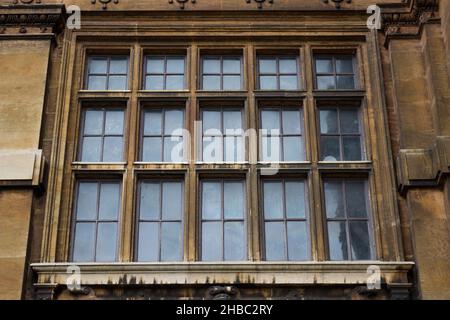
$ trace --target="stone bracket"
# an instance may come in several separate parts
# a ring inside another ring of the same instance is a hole
[[[39,187],[42,185],[44,172],[45,158],[42,153],[42,150],[0,150],[0,187]]]

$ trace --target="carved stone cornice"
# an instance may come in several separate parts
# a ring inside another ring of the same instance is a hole
[[[185,8],[185,4],[189,2],[190,2],[194,4],[196,3],[196,0],[168,0],[169,4],[178,3],[179,7],[181,8],[179,9],[183,9]]]
[[[106,10],[108,8],[108,4],[112,2],[112,3],[117,4],[119,3],[119,0],[91,0],[92,5],[93,4],[96,4],[98,2],[102,5],[102,9]]]
[[[256,2],[259,9],[262,9],[263,7],[263,5],[266,1],[266,0],[246,0],[247,3]],[[272,4],[274,3],[274,0],[267,0],[267,1],[267,3]]]
[[[341,9],[341,3],[345,1],[346,3],[350,3],[353,1],[351,0],[322,0],[322,2],[328,4],[329,2],[333,2],[335,4],[335,8],[337,9]]]

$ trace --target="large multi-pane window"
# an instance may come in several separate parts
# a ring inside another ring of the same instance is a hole
[[[78,262],[111,262],[116,261],[117,257],[118,237],[118,227],[121,199],[121,183],[117,181],[108,181],[80,181],[77,186],[74,225],[73,249],[72,256],[73,261]]]
[[[353,55],[316,55],[315,58],[316,88],[319,90],[351,90],[356,88],[355,60]]]
[[[82,123],[82,133],[80,137],[79,160],[85,162],[119,162],[123,161],[124,139],[124,110],[116,108],[89,108],[83,110]]]
[[[170,181],[144,180],[139,183],[138,212],[137,261],[181,261],[183,256],[183,204],[184,200],[183,193],[183,181]]]
[[[239,261],[247,259],[246,209],[245,184],[243,180],[202,180],[201,186],[201,261]]]
[[[242,58],[239,56],[202,56],[201,79],[201,90],[221,91],[219,90],[228,91],[240,90],[243,88],[242,77]]]
[[[324,181],[325,207],[327,223],[329,255],[330,260],[370,260],[372,257],[372,249],[370,232],[368,195],[367,184],[366,180],[348,179],[333,180],[332,179]]]
[[[300,87],[300,76],[298,58],[295,56],[259,56],[258,61],[258,77],[259,89],[264,90],[298,90]]]
[[[88,69],[86,81],[86,88],[89,90],[101,91],[106,90],[127,90],[128,86],[128,56],[90,56],[88,60]]]
[[[185,57],[181,56],[166,56],[152,55],[146,57],[145,72],[145,90],[183,90],[185,87]]]

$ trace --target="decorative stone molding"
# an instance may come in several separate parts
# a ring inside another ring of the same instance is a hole
[[[388,285],[388,289],[390,293],[390,299],[393,300],[407,300],[411,299],[411,292],[410,292],[413,286],[411,283],[392,283]]]
[[[43,180],[44,168],[45,160],[41,150],[22,150],[0,150],[0,186],[11,186],[34,187],[41,187]]]
[[[102,9],[106,10],[108,8],[108,4],[112,2],[112,3],[117,4],[119,3],[119,0],[91,0],[91,3],[96,5],[97,1],[101,4],[102,4]]]
[[[214,287],[210,287],[207,291],[206,298],[210,300],[235,300],[238,294],[238,290],[236,287],[232,286],[212,286]]]
[[[58,286],[58,284],[51,283],[48,283],[44,284],[36,284],[34,285],[35,295],[35,299],[38,300],[52,300],[54,299],[56,290]]]
[[[353,1],[351,0],[322,0],[322,2],[328,4],[330,1],[334,3],[336,8],[337,9],[341,9],[341,3],[345,1],[345,2],[350,4]]]
[[[184,9],[185,8],[185,4],[189,2],[189,1],[194,4],[196,3],[196,0],[169,0],[169,4],[173,4],[175,1],[179,4],[180,8],[180,9]]]
[[[29,4],[33,3],[40,4],[41,2],[41,0],[15,0],[14,3],[15,4],[21,3],[24,4]]]
[[[257,3],[258,8],[261,9],[263,8],[263,5],[266,1],[266,0],[252,0]],[[267,0],[268,3],[271,4],[275,3],[274,2],[274,0]],[[251,3],[253,1],[251,0],[246,0],[247,3]]]

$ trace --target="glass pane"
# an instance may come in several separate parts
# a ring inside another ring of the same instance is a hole
[[[106,113],[105,134],[118,135],[122,135],[123,133],[124,117],[124,112],[122,111],[116,110],[118,111],[107,111]]]
[[[273,132],[273,134],[280,134],[280,113],[279,111],[271,110],[263,110],[261,113],[261,119],[262,129],[272,130],[274,129],[278,130],[278,133]],[[268,135],[271,132],[267,132]]]
[[[182,190],[182,182],[164,182],[163,185],[162,213],[162,220],[181,220],[182,216],[183,199]]]
[[[202,254],[202,261],[223,261],[222,254],[222,222],[203,222],[202,225],[202,246],[201,250]]]
[[[143,262],[154,262],[159,260],[159,236],[158,223],[139,223],[139,232],[138,255],[138,261]]]
[[[117,223],[99,223],[98,226],[97,244],[96,259],[97,262],[113,262],[116,260],[117,242]]]
[[[320,110],[320,129],[321,133],[327,134],[331,134],[338,133],[338,125],[337,110],[335,109],[324,109]]]
[[[223,161],[223,144],[222,146],[223,141],[222,137],[204,137],[203,140],[203,161],[206,162],[219,162]]]
[[[317,76],[317,89],[322,90],[331,90],[336,89],[335,79],[334,76]]]
[[[325,197],[325,201],[326,213],[328,218],[341,218],[345,217],[343,197],[342,186],[342,182],[325,182],[324,185]]]
[[[341,109],[339,113],[340,113],[339,116],[341,124],[341,132],[344,133],[359,133],[359,113],[357,109]]]
[[[308,260],[309,256],[308,251],[308,242],[306,224],[305,222],[294,222],[292,221],[287,223],[288,250],[288,260],[295,260],[297,261]]]
[[[336,72],[339,73],[353,73],[353,61],[352,57],[349,57],[345,58],[337,58],[336,61]]]
[[[127,76],[110,76],[109,79],[109,83],[108,90],[126,90],[127,88]]]
[[[76,223],[73,253],[73,262],[90,262],[94,261],[95,234],[95,223]]]
[[[120,184],[116,183],[102,183],[100,186],[100,192],[99,215],[99,220],[117,220],[119,215],[120,201]]]
[[[142,161],[147,162],[158,162],[162,161],[162,139],[157,137],[153,137],[149,138],[148,137],[143,139],[143,152]]]
[[[202,118],[203,124],[202,122],[203,128],[203,132],[209,134],[216,134],[219,132],[214,132],[214,131],[218,130],[220,131],[222,130],[221,119],[221,112],[219,111],[203,111],[202,114]],[[212,129],[215,130],[213,131],[207,132]]]
[[[101,161],[101,150],[102,138],[100,137],[84,137],[83,141],[82,150],[82,156],[81,161],[86,162],[97,162]]]
[[[277,73],[276,60],[277,59],[271,58],[273,59],[265,58],[260,58],[259,61],[259,72],[260,74],[264,73],[275,74]]]
[[[234,132],[235,129],[241,129],[243,128],[242,123],[242,115],[241,111],[224,111],[223,114],[224,130],[224,134],[228,134],[226,135],[232,134],[239,133],[241,132]],[[234,130],[231,132],[227,132],[227,130]]]
[[[354,221],[350,223],[350,234],[351,244],[352,260],[370,260],[371,258],[370,242],[369,237],[368,223],[365,221]]]
[[[283,213],[283,205],[282,186],[282,182],[264,182],[264,217],[266,220],[271,219],[276,219],[283,218],[284,214]]]
[[[280,155],[281,149],[281,138],[276,136],[272,136],[268,137],[263,137],[262,140],[262,157],[263,161],[267,161],[278,162],[282,160]]]
[[[105,137],[104,141],[103,160],[105,162],[118,162],[123,161],[123,138],[121,137]]]
[[[77,209],[76,220],[95,220],[97,215],[97,208],[98,184],[94,182],[80,182],[79,184],[77,198]]]
[[[240,90],[241,88],[241,77],[239,76],[223,76],[223,90]]]
[[[106,74],[107,72],[107,59],[105,58],[93,58],[90,60],[89,69],[89,73],[92,74]]]
[[[361,146],[360,137],[343,137],[344,160],[347,161],[355,161],[362,160]]]
[[[145,89],[148,90],[164,90],[164,76],[146,76],[146,84]]]
[[[124,58],[114,58],[116,59],[111,59],[110,64],[110,74],[127,74],[128,62],[128,60]]]
[[[324,161],[340,161],[340,150],[339,139],[338,137],[322,136],[321,139],[321,160]]]
[[[297,74],[298,70],[297,65],[297,61],[295,58],[285,59],[287,58],[283,58],[279,60],[279,70],[280,74]]]
[[[161,111],[146,111],[144,114],[144,135],[160,135],[162,131],[161,129],[162,127],[162,120]]]
[[[158,220],[160,216],[160,184],[153,182],[142,182],[140,192],[140,219],[145,220]]]
[[[87,110],[85,113],[84,134],[87,135],[97,135],[102,134],[103,130],[103,111],[99,110]]]
[[[202,182],[202,220],[221,220],[221,211],[222,205],[221,200],[221,183],[217,182]]]
[[[328,222],[328,228],[329,248],[330,260],[347,260],[348,258],[347,238],[346,231],[345,222]]]
[[[164,132],[166,135],[170,135],[174,133],[175,130],[177,130],[176,135],[180,135],[179,129],[183,129],[184,127],[184,112],[181,110],[170,109],[165,111],[165,125]]]
[[[316,73],[333,73],[333,66],[332,59],[330,58],[317,58],[316,61]]]
[[[171,222],[169,223],[162,223],[161,228],[161,261],[180,261],[182,258],[181,254],[182,240],[182,236],[181,223],[177,222]]]
[[[164,140],[164,156],[163,161],[166,162],[182,162],[184,159],[183,151],[184,143],[182,137],[172,136],[170,137],[165,137]]]
[[[337,76],[337,89],[354,89],[355,87],[354,77],[352,76]]]
[[[285,110],[282,112],[283,124],[283,133],[286,134],[301,134],[301,122],[300,111],[292,110]]]
[[[224,182],[224,219],[244,219],[245,204],[244,199],[244,195],[245,191],[243,182]]]
[[[284,161],[300,161],[304,160],[303,146],[301,137],[284,137],[283,139]]]
[[[221,71],[221,66],[220,59],[218,58],[207,58],[203,59],[203,74],[219,74]]]
[[[161,58],[155,57],[151,58],[150,57],[147,61],[147,73],[158,74],[163,74],[164,72],[164,58],[160,57]]]
[[[246,260],[246,242],[243,222],[226,222],[224,225],[224,260],[229,261],[239,261]]]
[[[185,62],[184,58],[170,57],[168,58],[167,59],[167,73],[180,74],[184,74],[185,68]]]
[[[88,90],[106,90],[106,83],[107,77],[105,76],[89,76],[88,83]]]
[[[349,217],[367,217],[366,202],[366,189],[364,181],[348,181],[345,183],[346,191],[346,195],[347,213]]]
[[[241,72],[241,63],[239,58],[224,58],[223,61],[223,73],[226,74],[231,74],[229,73],[236,74],[240,74]]]
[[[260,76],[260,89],[263,90],[276,90],[278,89],[277,84],[277,77],[275,76]]]
[[[166,79],[166,90],[180,90],[184,89],[184,76],[180,75],[180,76],[169,75]]]
[[[299,88],[298,83],[298,77],[296,76],[280,76],[280,89],[283,90],[296,90]]]
[[[266,260],[269,261],[275,261],[286,260],[286,249],[285,226],[283,222],[265,222],[265,238]]]
[[[287,181],[285,183],[285,188],[286,214],[287,218],[305,218],[305,186],[303,182]]]
[[[202,89],[205,90],[221,90],[221,86],[220,82],[221,78],[220,76],[203,76]]]
[[[245,156],[245,152],[243,142],[244,140],[242,136],[229,136],[224,138],[224,149],[225,153],[224,156],[224,160],[227,162],[231,162],[244,161]]]

